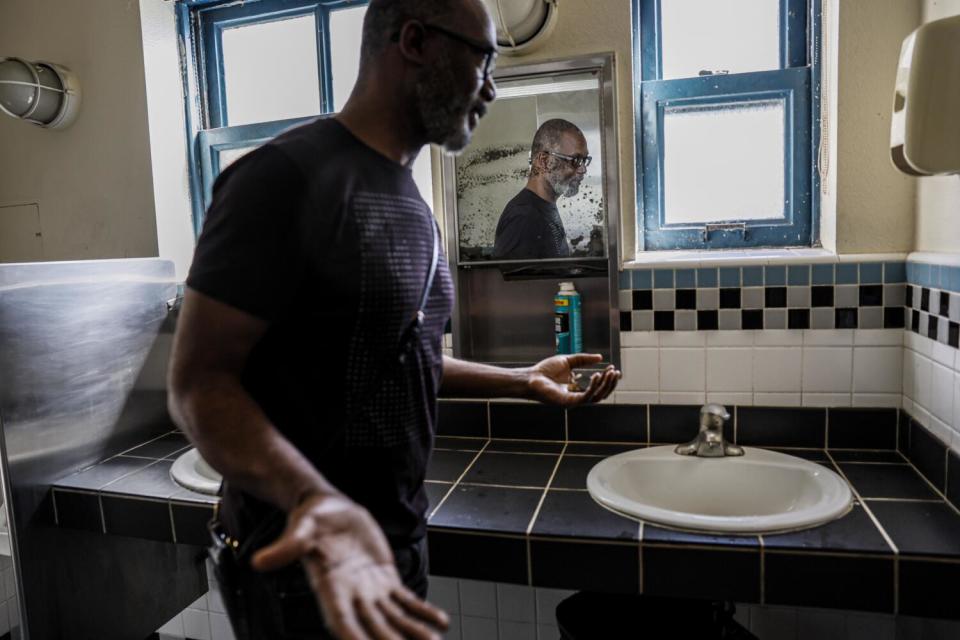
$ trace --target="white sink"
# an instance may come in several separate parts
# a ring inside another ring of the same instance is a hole
[[[191,448],[176,459],[170,469],[170,474],[175,483],[193,491],[210,495],[217,495],[223,477],[209,465],[200,455],[196,448]]]
[[[820,465],[782,453],[746,447],[744,456],[713,458],[677,455],[673,446],[659,446],[619,454],[605,459],[593,467],[587,477],[587,487],[592,497],[601,505],[613,511],[642,520],[671,527],[718,533],[765,533],[814,527],[838,518],[851,509],[852,497],[848,484],[835,473]]]

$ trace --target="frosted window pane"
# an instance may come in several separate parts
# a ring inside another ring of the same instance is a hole
[[[332,74],[334,109],[335,113],[341,111],[352,90],[358,75],[363,18],[366,12],[366,6],[334,11],[330,17],[331,66]]]
[[[775,0],[666,0],[661,2],[662,52],[663,79],[698,76],[701,70],[726,70],[733,74],[779,68],[779,2]]]
[[[783,218],[785,209],[784,118],[784,102],[777,100],[698,108],[681,107],[667,110],[664,116],[664,203],[666,224],[717,222]]]
[[[256,148],[256,146],[247,146],[245,147],[241,147],[221,150],[218,155],[220,172],[222,172],[234,162],[241,157],[250,151]]]
[[[317,40],[315,17],[311,15],[228,29],[223,32],[223,52],[228,124],[239,125],[320,114],[319,87],[316,44]]]

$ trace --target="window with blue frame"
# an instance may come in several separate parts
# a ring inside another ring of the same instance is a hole
[[[637,161],[638,250],[811,246],[818,244],[819,182],[814,160],[819,142],[819,0],[633,0],[635,41]]]
[[[358,74],[362,25],[368,0],[183,0],[176,8],[181,41],[188,45],[182,49],[187,100],[186,115],[188,128],[195,231],[199,234],[214,182],[219,173],[239,157],[287,129],[321,115],[339,112],[348,98]],[[429,153],[421,153],[413,172],[428,205],[432,202]]]

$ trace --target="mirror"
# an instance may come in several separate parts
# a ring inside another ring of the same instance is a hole
[[[619,175],[613,54],[606,53],[500,67],[494,74],[498,96],[475,131],[470,145],[457,157],[444,155],[442,165],[445,238],[456,295],[451,325],[454,356],[458,358],[507,366],[527,366],[557,352],[554,298],[562,282],[573,282],[581,300],[582,350],[602,354],[606,361],[619,365]]]
[[[600,259],[607,257],[607,209],[604,196],[603,101],[601,68],[511,76],[509,68],[497,77],[497,98],[479,124],[469,145],[454,161],[457,258],[459,264]]]

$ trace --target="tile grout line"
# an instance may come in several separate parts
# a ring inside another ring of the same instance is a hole
[[[766,601],[766,592],[765,559],[765,545],[762,534],[758,534],[758,538],[760,549],[760,602],[761,606],[764,606]]]
[[[638,539],[639,572],[639,593],[643,595],[645,586],[644,576],[643,547],[643,536],[644,520],[639,520]]]
[[[104,535],[108,534],[107,533],[105,522],[105,515],[102,500],[102,494],[98,493],[97,498],[101,523],[101,530]]]
[[[173,505],[168,500],[167,504],[168,508],[168,513],[170,522],[172,538],[174,544],[177,544],[177,538],[174,518],[173,513]]]
[[[477,453],[458,478],[451,485],[438,504],[432,509],[427,517],[428,524],[429,524],[429,520],[445,502],[475,463],[480,456],[484,451],[489,443],[489,439]]]
[[[893,542],[893,540],[870,509],[866,501],[860,495],[856,488],[834,459],[829,450],[823,449],[836,471],[840,475],[850,488],[850,492],[855,496],[863,509],[873,522],[874,525],[883,537],[893,552],[895,557],[900,555],[900,551]]]
[[[57,506],[56,495],[57,491],[55,489],[51,491],[51,499],[52,503],[54,520],[54,524],[59,527],[59,518]]]
[[[652,430],[651,417],[651,404],[647,402],[646,407],[646,445],[650,447]],[[658,399],[659,397],[659,390],[658,392]]]
[[[945,493],[941,491],[928,479],[926,475],[919,470],[912,461],[908,459],[908,465],[929,485],[940,498],[939,502],[943,502],[958,515],[960,515],[960,509],[956,506],[946,497]]]
[[[542,505],[550,488],[560,465],[567,445],[565,444],[563,449],[557,458],[556,462],[538,503],[525,531],[525,535],[529,538],[536,520],[542,507]]]
[[[487,429],[487,437],[488,441],[492,439],[492,402],[488,400],[485,403],[486,407]]]

